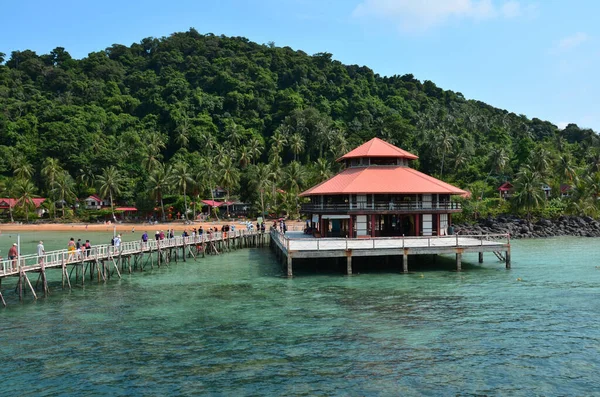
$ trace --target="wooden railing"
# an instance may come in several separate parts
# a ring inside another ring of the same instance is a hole
[[[43,255],[39,256],[35,254],[23,255],[15,259],[4,259],[0,260],[0,276],[17,274],[22,270],[33,270],[41,268],[42,264],[46,267],[54,267],[82,262],[87,261],[109,259],[116,257],[146,252],[152,252],[164,249],[174,248],[189,245],[201,244],[213,241],[219,241],[251,235],[261,234],[261,232],[256,230],[237,230],[229,232],[223,232],[205,233],[195,236],[167,238],[162,240],[150,240],[145,243],[141,241],[136,241],[122,242],[119,247],[108,245],[96,245],[87,250],[83,248],[80,252],[76,251],[69,251],[65,249],[47,252]]]
[[[301,210],[307,212],[322,211],[327,212],[372,211],[386,211],[409,212],[436,211],[461,211],[461,203],[455,202],[425,202],[421,201],[417,202],[377,202],[372,203],[330,203],[316,204],[310,203],[301,205]]]
[[[274,229],[271,232],[271,237],[285,252],[292,251],[334,250],[365,249],[410,248],[449,247],[469,247],[491,245],[497,246],[510,244],[510,234],[460,235],[436,236],[410,236],[388,237],[362,238],[317,238],[305,237],[291,238]]]

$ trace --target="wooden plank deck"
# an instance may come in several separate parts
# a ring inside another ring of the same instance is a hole
[[[22,271],[36,271],[41,270],[43,264],[45,269],[60,267],[64,264],[69,265],[79,264],[90,261],[109,260],[121,256],[129,256],[137,254],[159,252],[157,251],[217,242],[221,242],[246,236],[253,236],[261,233],[256,231],[237,230],[229,233],[217,232],[211,234],[207,233],[193,237],[175,237],[171,239],[157,240],[150,240],[145,244],[141,241],[122,242],[119,248],[109,245],[95,245],[88,251],[83,250],[81,254],[70,252],[66,249],[48,252],[42,256],[35,254],[23,255],[14,260],[4,259],[0,262],[0,278],[17,275]]]
[[[36,290],[40,280],[44,295],[49,294],[46,271],[50,269],[62,269],[62,283],[64,288],[66,282],[71,289],[71,276],[75,270],[75,283],[80,282],[83,286],[87,276],[92,280],[96,277],[98,282],[107,281],[111,276],[112,272],[116,272],[120,279],[122,271],[143,270],[149,261],[152,267],[155,261],[158,266],[169,263],[172,259],[185,261],[189,256],[195,259],[198,254],[215,254],[235,248],[264,245],[267,234],[256,230],[238,230],[230,232],[205,233],[201,235],[160,240],[150,240],[145,243],[141,241],[124,242],[118,247],[110,245],[100,245],[94,246],[89,250],[76,251],[60,250],[49,252],[41,256],[34,254],[21,256],[15,260],[5,259],[0,261],[0,287],[3,279],[14,276],[18,278],[16,290],[21,301],[25,292],[29,289],[37,300]],[[29,278],[27,273],[35,273],[39,274],[35,289]],[[0,304],[7,305],[0,290]],[[143,260],[147,254],[145,265]]]
[[[483,252],[493,252],[506,262],[506,267],[510,269],[510,238],[509,234],[473,235],[386,237],[358,239],[354,238],[311,238],[298,234],[290,233],[285,235],[276,230],[271,230],[271,240],[278,251],[286,258],[288,266],[288,276],[292,274],[291,268],[293,259],[308,258],[335,258],[346,257],[348,261],[348,269],[351,274],[351,257],[390,256],[404,256],[404,271],[407,272],[407,259],[409,255],[442,254],[457,254],[457,270],[461,270],[462,253],[480,253],[479,261],[482,262]]]

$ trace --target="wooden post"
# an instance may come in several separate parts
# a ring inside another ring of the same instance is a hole
[[[510,247],[508,247],[506,252],[505,253],[505,261],[506,269],[510,269],[511,267],[511,258]]]
[[[462,266],[462,254],[463,253],[460,252],[456,253],[456,264],[457,270],[459,273],[462,269],[461,264]]]
[[[351,251],[347,251],[346,253],[347,257],[347,275],[352,275],[353,271],[352,270],[352,258]]]
[[[479,252],[479,257],[478,259],[479,263],[483,263],[483,252]]]
[[[291,277],[293,276],[292,265],[293,260],[291,256],[288,255],[287,258],[287,277]]]

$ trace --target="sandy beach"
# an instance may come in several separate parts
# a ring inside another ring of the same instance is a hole
[[[0,224],[0,231],[78,231],[95,231],[100,232],[107,231],[111,231],[116,228],[116,232],[130,232],[133,230],[140,232],[147,231],[151,233],[157,230],[168,230],[173,229],[176,231],[191,230],[193,228],[199,228],[202,226],[205,230],[211,227],[216,227],[220,228],[226,224],[240,225],[241,221],[231,221],[227,222],[222,220],[221,221],[201,222],[195,222],[187,225],[182,222],[171,222],[154,224],[142,223],[113,223],[109,224],[97,223],[89,223],[91,224],[79,223],[66,224],[60,223],[50,223],[30,224],[8,223]],[[304,224],[302,221],[288,221],[285,222],[289,230],[303,230]],[[273,221],[267,221],[267,230]],[[256,220],[251,221],[256,225]]]

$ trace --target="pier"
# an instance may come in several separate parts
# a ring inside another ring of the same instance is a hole
[[[172,262],[185,261],[190,258],[196,260],[199,256],[214,255],[240,248],[265,246],[269,235],[256,230],[237,230],[229,232],[217,232],[185,237],[177,237],[161,240],[138,241],[124,242],[118,247],[110,245],[97,245],[88,250],[75,251],[61,250],[49,252],[41,256],[34,254],[21,256],[15,259],[3,259],[0,263],[0,288],[3,280],[13,276],[18,278],[15,290],[21,301],[28,289],[35,300],[37,297],[38,286],[46,297],[49,292],[47,277],[47,271],[60,269],[62,276],[62,287],[71,289],[73,284],[83,286],[88,278],[90,281],[105,282],[116,274],[120,279],[123,272],[131,273],[136,270],[143,271],[148,267],[167,266]],[[38,275],[34,288],[29,275]],[[0,289],[0,302],[6,307],[5,299]]]
[[[402,257],[402,262],[398,264],[402,273],[409,273],[408,257],[414,255],[425,255],[454,254],[456,259],[456,271],[462,271],[462,254],[471,253],[478,253],[478,262],[483,263],[483,253],[493,253],[496,258],[504,263],[507,269],[511,268],[510,239],[509,234],[469,235],[430,236],[391,237],[359,238],[318,238],[306,237],[301,233],[291,233],[283,234],[274,228],[271,232],[271,247],[287,268],[287,277],[293,277],[293,259],[309,258],[313,259],[324,258],[346,258],[346,271],[347,275],[352,275],[352,257]]]

